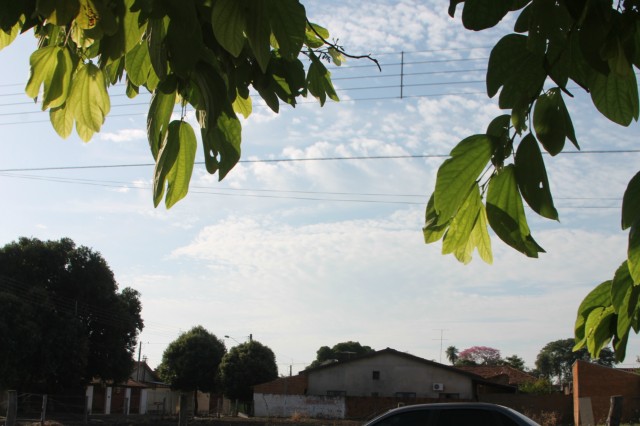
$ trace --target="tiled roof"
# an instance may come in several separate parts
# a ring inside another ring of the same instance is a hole
[[[488,380],[495,381],[499,383],[508,384],[514,386],[520,385],[524,383],[536,381],[536,377],[510,366],[488,366],[480,365],[478,366],[459,366],[455,368],[478,375]]]

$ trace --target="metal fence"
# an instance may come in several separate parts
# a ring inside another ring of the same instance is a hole
[[[0,401],[0,411],[6,414],[4,421],[4,426],[13,426],[17,423],[30,422],[40,422],[42,425],[46,421],[68,422],[79,423],[88,423],[88,414],[86,396],[77,394],[73,395],[65,395],[63,394],[53,395],[26,393],[18,393],[14,391],[8,391],[4,400]]]

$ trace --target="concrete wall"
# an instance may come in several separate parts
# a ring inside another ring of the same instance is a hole
[[[326,395],[330,391],[341,391],[346,392],[346,396],[371,396],[375,393],[380,397],[394,397],[397,392],[414,392],[418,398],[437,398],[441,396],[441,392],[433,390],[433,383],[439,383],[444,385],[443,394],[458,394],[459,399],[469,399],[473,398],[472,382],[469,377],[446,368],[442,368],[437,365],[432,365],[391,354],[381,354],[377,356],[352,361],[343,365],[337,364],[331,367],[310,371],[308,375],[308,395]],[[373,380],[373,371],[379,371],[379,380]]]
[[[312,396],[296,395],[266,394],[254,393],[254,415],[257,417],[290,417],[297,414],[312,418],[341,419],[345,418],[346,411],[345,398],[341,397]]]
[[[580,424],[580,398],[589,398],[593,411],[593,418],[597,424],[604,424],[609,411],[610,401],[611,396],[619,395],[623,396],[623,411],[622,422],[637,421],[640,416],[640,375],[583,361],[577,361],[573,367],[574,425]]]
[[[478,401],[497,404],[509,407],[526,415],[532,418],[541,424],[545,423],[543,419],[555,419],[557,424],[568,425],[573,423],[573,400],[572,396],[559,393],[545,395],[513,394],[485,394],[479,395]]]

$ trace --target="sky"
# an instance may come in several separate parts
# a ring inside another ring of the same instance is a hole
[[[531,369],[544,344],[572,336],[577,307],[584,296],[599,283],[610,278],[625,257],[627,234],[620,229],[620,206],[626,184],[636,172],[637,152],[589,153],[596,150],[634,150],[639,126],[619,127],[599,115],[586,96],[577,92],[568,104],[583,154],[567,144],[567,154],[544,156],[561,221],[541,219],[526,211],[534,239],[547,251],[537,259],[529,259],[506,246],[493,234],[494,265],[484,264],[477,254],[468,266],[441,254],[441,243],[424,245],[422,234],[425,204],[434,187],[437,168],[456,144],[466,136],[484,132],[491,119],[501,113],[496,100],[486,97],[484,81],[490,47],[513,26],[513,16],[492,30],[473,34],[463,28],[458,15],[450,19],[444,3],[434,0],[308,1],[303,1],[310,19],[328,28],[332,36],[353,55],[370,54],[381,62],[382,72],[367,59],[349,59],[342,67],[329,66],[341,101],[320,105],[310,97],[294,108],[283,106],[277,116],[255,98],[253,115],[243,122],[242,160],[221,183],[200,164],[196,165],[188,197],[170,209],[152,207],[153,160],[146,139],[146,116],[150,95],[128,100],[119,86],[112,89],[112,109],[101,132],[86,144],[74,135],[63,141],[54,131],[44,113],[24,93],[33,38],[26,34],[0,53],[0,224],[0,246],[24,236],[47,240],[68,237],[103,254],[121,288],[132,287],[141,293],[145,326],[140,336],[141,353],[152,367],[159,365],[165,346],[190,328],[200,324],[231,347],[252,337],[274,350],[281,374],[300,371],[315,359],[317,348],[351,340],[378,350],[388,347],[447,364],[444,350],[451,345],[461,350],[478,345],[498,348],[504,357],[518,354]],[[636,335],[629,342],[625,364],[634,365],[640,349]]]

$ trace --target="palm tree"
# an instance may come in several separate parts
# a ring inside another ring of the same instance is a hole
[[[451,364],[454,365],[458,359],[458,349],[454,346],[449,346],[446,350],[446,355]]]

